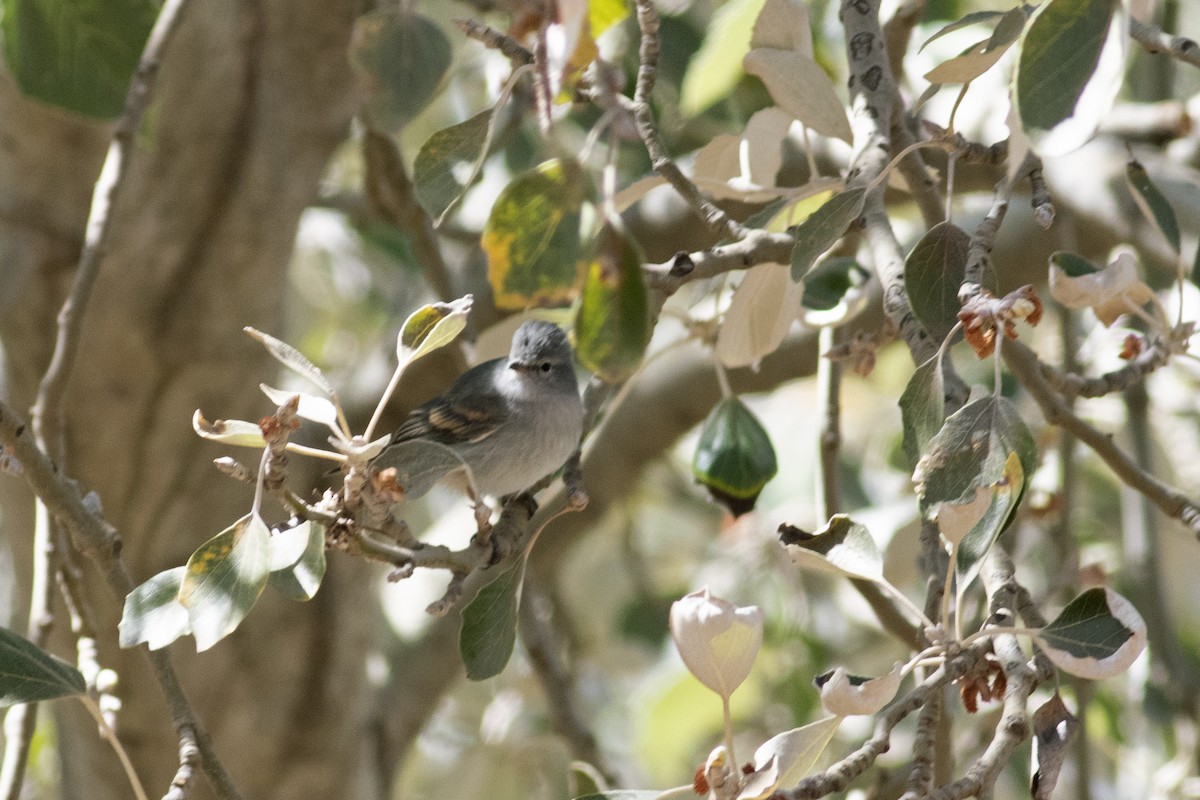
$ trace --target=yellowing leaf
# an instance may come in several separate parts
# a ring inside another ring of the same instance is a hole
[[[578,257],[580,245],[580,212],[588,191],[583,171],[575,161],[554,159],[514,178],[496,200],[484,229],[481,244],[488,258],[488,275],[498,308],[519,309],[534,305],[562,305],[574,298],[578,284]]]
[[[576,353],[585,367],[607,382],[620,382],[632,375],[640,363],[652,332],[648,296],[641,272],[643,257],[635,242],[623,231],[612,225],[606,225],[599,236],[595,255],[588,264],[582,296],[574,327]]]
[[[629,4],[624,0],[590,0],[588,5],[589,23],[592,36],[598,38],[608,29],[625,19],[629,14]]]

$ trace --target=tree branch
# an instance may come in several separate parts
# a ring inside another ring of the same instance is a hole
[[[641,39],[639,50],[639,64],[633,108],[638,130],[652,163],[653,169],[672,185],[676,190],[697,212],[709,228],[719,234],[740,238],[746,234],[744,229],[703,196],[695,184],[684,175],[667,151],[660,134],[650,104],[650,98],[657,76],[657,65],[660,48],[658,15],[652,0],[636,0],[636,10]]]
[[[1141,492],[1165,514],[1182,522],[1200,538],[1200,505],[1179,491],[1144,471],[1126,454],[1117,447],[1110,436],[1102,433],[1078,417],[1044,379],[1036,355],[1026,346],[1017,340],[1004,343],[1003,352],[1005,363],[1038,404],[1047,422],[1062,427],[1091,448],[1124,483]]]
[[[1131,18],[1130,23],[1130,36],[1142,46],[1150,54],[1165,53],[1178,60],[1196,67],[1200,68],[1200,45],[1190,38],[1169,35],[1159,27]]]

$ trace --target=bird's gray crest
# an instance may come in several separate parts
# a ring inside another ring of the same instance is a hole
[[[571,357],[570,346],[565,332],[555,324],[539,320],[529,320],[520,326],[513,337],[510,360],[529,363],[544,359],[559,361],[569,361]]]

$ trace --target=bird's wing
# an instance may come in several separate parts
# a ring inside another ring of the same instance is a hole
[[[508,409],[504,398],[494,390],[481,391],[477,389],[469,394],[460,394],[452,390],[415,409],[396,431],[391,440],[393,444],[416,439],[427,439],[450,445],[476,443],[486,438],[496,431],[507,417]]]

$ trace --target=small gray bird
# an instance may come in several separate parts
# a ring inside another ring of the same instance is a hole
[[[481,494],[502,496],[520,492],[561,467],[578,446],[582,428],[583,411],[572,363],[572,352],[565,333],[553,323],[534,320],[523,323],[514,335],[509,356],[487,361],[463,373],[444,393],[414,410],[393,435],[388,445],[427,439],[450,447],[469,466]]]

